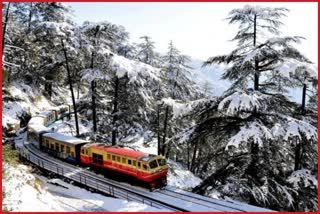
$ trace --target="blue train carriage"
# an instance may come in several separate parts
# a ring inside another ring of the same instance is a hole
[[[50,132],[50,129],[49,129],[43,125],[39,124],[28,124],[27,138],[28,142],[32,144],[39,149],[40,149],[40,143],[39,145],[40,139],[42,134],[49,132]]]
[[[62,159],[70,163],[75,164],[81,163],[80,162],[80,153],[81,149],[82,148],[80,147],[90,142],[75,137],[69,136],[64,135],[59,133],[55,133],[51,132],[53,133],[46,133],[42,134],[40,141],[40,148],[44,151],[55,157]]]

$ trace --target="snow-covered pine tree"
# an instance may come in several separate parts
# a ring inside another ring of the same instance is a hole
[[[171,118],[175,115],[172,115],[172,108],[176,101],[182,101],[193,100],[201,94],[199,89],[195,85],[188,77],[189,68],[187,64],[190,59],[186,56],[180,53],[180,52],[174,45],[172,41],[170,41],[168,46],[168,50],[166,54],[162,58],[162,62],[161,66],[164,74],[164,78],[166,87],[164,87],[163,95],[164,113],[161,115],[162,109],[159,109],[159,116],[157,120],[163,121],[163,125],[161,134],[162,140],[161,145],[158,147],[161,148],[161,154],[164,155],[169,156],[171,148],[167,142],[167,138],[170,138],[184,126],[182,120],[178,120],[172,121]],[[160,130],[160,125],[158,129]]]
[[[257,35],[269,33],[279,35],[280,19],[288,11],[283,8],[263,8],[246,6],[242,9],[233,10],[228,18],[230,23],[240,23],[240,28],[234,40],[238,42],[238,47],[228,55],[212,57],[206,61],[205,65],[220,63],[230,64],[222,77],[233,82],[232,86],[225,94],[218,98],[214,98],[198,103],[191,112],[197,119],[196,125],[190,127],[183,133],[177,134],[176,139],[186,143],[191,144],[194,150],[192,161],[195,165],[192,170],[205,178],[203,183],[194,190],[200,192],[220,191],[223,195],[244,200],[254,204],[280,210],[284,209],[289,210],[297,208],[303,201],[297,199],[296,192],[286,180],[288,174],[292,173],[297,165],[312,171],[316,170],[316,159],[317,127],[312,125],[308,119],[294,114],[299,107],[299,105],[291,101],[283,94],[286,84],[292,81],[292,77],[284,75],[278,68],[290,60],[298,65],[302,63],[311,64],[308,60],[289,43],[300,42],[300,37],[292,37],[262,38]],[[317,209],[313,204],[308,209]],[[188,148],[182,144],[180,148]],[[304,207],[311,205],[305,203]],[[310,193],[310,198],[315,194]]]
[[[146,36],[142,36],[139,38],[143,41],[142,42],[138,44],[138,53],[137,57],[140,61],[153,66],[157,66],[158,62],[158,53],[156,53],[154,43],[151,38],[152,37]]]

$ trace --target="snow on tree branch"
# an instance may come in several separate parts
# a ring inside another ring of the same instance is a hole
[[[242,112],[255,111],[260,111],[265,110],[266,106],[262,104],[262,101],[268,99],[268,96],[256,91],[249,91],[237,90],[237,91],[226,97],[219,103],[218,110],[220,111],[224,114],[231,116],[238,115]]]
[[[121,78],[127,75],[129,79],[129,83],[134,83],[142,85],[142,86],[145,85],[145,81],[148,79],[159,81],[159,69],[157,69],[149,65],[122,57],[123,56],[114,55],[112,58],[112,66],[115,71],[118,78]],[[143,78],[138,78],[138,76],[142,77]]]
[[[94,80],[99,80],[97,79],[104,80],[109,80],[109,76],[101,72],[100,70],[96,69],[84,69],[80,71],[80,72],[82,76],[82,78],[81,79],[86,81],[90,83],[91,82]]]
[[[231,137],[227,144],[226,149],[227,149],[231,146],[236,146],[234,147],[239,148],[240,144],[250,142],[252,139],[254,143],[258,144],[259,147],[262,147],[264,142],[269,139],[273,139],[273,138],[272,134],[268,128],[264,126],[257,122],[253,122],[249,124],[249,125],[241,127],[240,131],[235,135]]]
[[[292,184],[294,188],[299,189],[299,187],[300,185],[306,187],[313,186],[318,187],[318,183],[317,178],[313,175],[312,175],[310,170],[305,169],[301,169],[301,170],[294,171],[288,178],[287,181]]]

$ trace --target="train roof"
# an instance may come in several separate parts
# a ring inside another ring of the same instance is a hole
[[[90,141],[83,140],[72,136],[68,136],[58,133],[47,133],[43,135],[43,136],[51,138],[58,141],[64,142],[70,144],[76,145],[79,144],[87,143]]]
[[[43,131],[50,131],[50,129],[45,126],[41,124],[30,124],[29,126],[28,124],[28,128],[33,130],[35,132],[39,133]]]
[[[134,158],[138,158],[147,157],[148,155],[148,154],[138,151],[133,150],[126,148],[124,148],[116,146],[109,146],[105,144],[101,144],[98,143],[94,144],[90,144],[90,148],[91,147],[103,150],[109,153],[118,154],[116,155],[121,155]]]
[[[39,124],[43,124],[44,123],[43,119],[44,121],[43,117],[40,117],[34,116],[29,120],[28,125],[28,126],[33,125]]]
[[[53,113],[52,111],[44,111],[46,112],[42,112],[35,116],[36,117],[45,117]]]
[[[60,110],[62,108],[68,108],[68,105],[58,105],[60,106],[51,107],[50,110]]]

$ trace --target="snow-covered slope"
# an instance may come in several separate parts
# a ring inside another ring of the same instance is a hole
[[[34,174],[30,172],[30,168],[24,165],[12,166],[8,164],[4,164],[4,168],[7,174],[6,177],[8,179],[3,180],[3,190],[6,196],[3,202],[3,204],[8,211],[40,212],[67,211],[85,211],[90,212],[95,211],[104,212],[108,211],[117,212],[139,212],[166,211],[135,202],[130,202],[125,200],[113,198],[90,192],[84,189],[74,186],[59,179],[49,179],[40,175]]]

